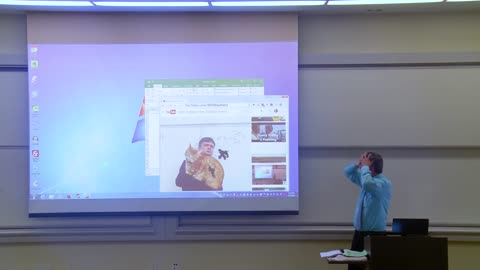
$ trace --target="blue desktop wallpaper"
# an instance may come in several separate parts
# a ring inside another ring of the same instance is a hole
[[[298,192],[298,47],[297,42],[271,42],[265,43],[159,44],[84,44],[80,45],[58,44],[29,44],[29,66],[31,178],[30,183],[31,194],[72,194],[85,197],[99,193],[117,194],[124,193],[159,193],[159,181],[174,181],[174,179],[161,179],[157,176],[145,176],[145,147],[142,140],[143,132],[140,110],[144,96],[144,82],[148,79],[264,79],[265,95],[288,95],[290,100],[290,167],[291,191]]]

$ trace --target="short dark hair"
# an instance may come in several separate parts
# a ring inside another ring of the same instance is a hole
[[[383,172],[383,159],[381,155],[375,152],[368,152],[367,155],[368,159],[372,162],[373,171],[374,170],[376,174],[379,174]]]
[[[210,137],[204,137],[202,138],[201,138],[198,144],[199,149],[200,148],[202,143],[206,142],[210,142],[213,143],[214,147],[215,145],[215,141]]]

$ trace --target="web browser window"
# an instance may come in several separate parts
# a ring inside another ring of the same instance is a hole
[[[221,171],[223,175],[223,191],[266,191],[275,190],[288,191],[288,96],[246,96],[242,97],[214,96],[203,97],[195,96],[187,97],[164,97],[160,103],[148,109],[158,115],[158,134],[148,138],[157,149],[149,150],[161,153],[158,158],[156,166],[159,170],[161,192],[181,191],[175,183],[176,178],[182,164],[190,156],[195,154],[200,148],[199,141],[203,138],[209,137],[215,142],[212,157],[216,166],[221,166]]]

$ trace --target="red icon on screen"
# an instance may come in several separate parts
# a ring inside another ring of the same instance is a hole
[[[39,157],[39,150],[32,150],[32,156],[35,157]]]

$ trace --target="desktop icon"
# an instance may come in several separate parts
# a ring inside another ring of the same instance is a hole
[[[35,112],[39,112],[39,105],[33,105],[32,107],[32,111]]]
[[[38,51],[38,47],[31,47],[30,52],[33,53],[37,53]]]
[[[38,136],[33,136],[32,139],[33,142],[38,142],[39,140]]]
[[[32,156],[35,157],[39,157],[39,150],[32,150]]]
[[[31,63],[31,67],[34,68],[38,68],[39,63],[38,60],[32,60]]]
[[[38,131],[39,129],[39,125],[38,121],[32,121],[31,124],[31,129],[35,131]]]
[[[31,83],[33,84],[37,82],[38,76],[37,75],[33,75],[31,79]]]

